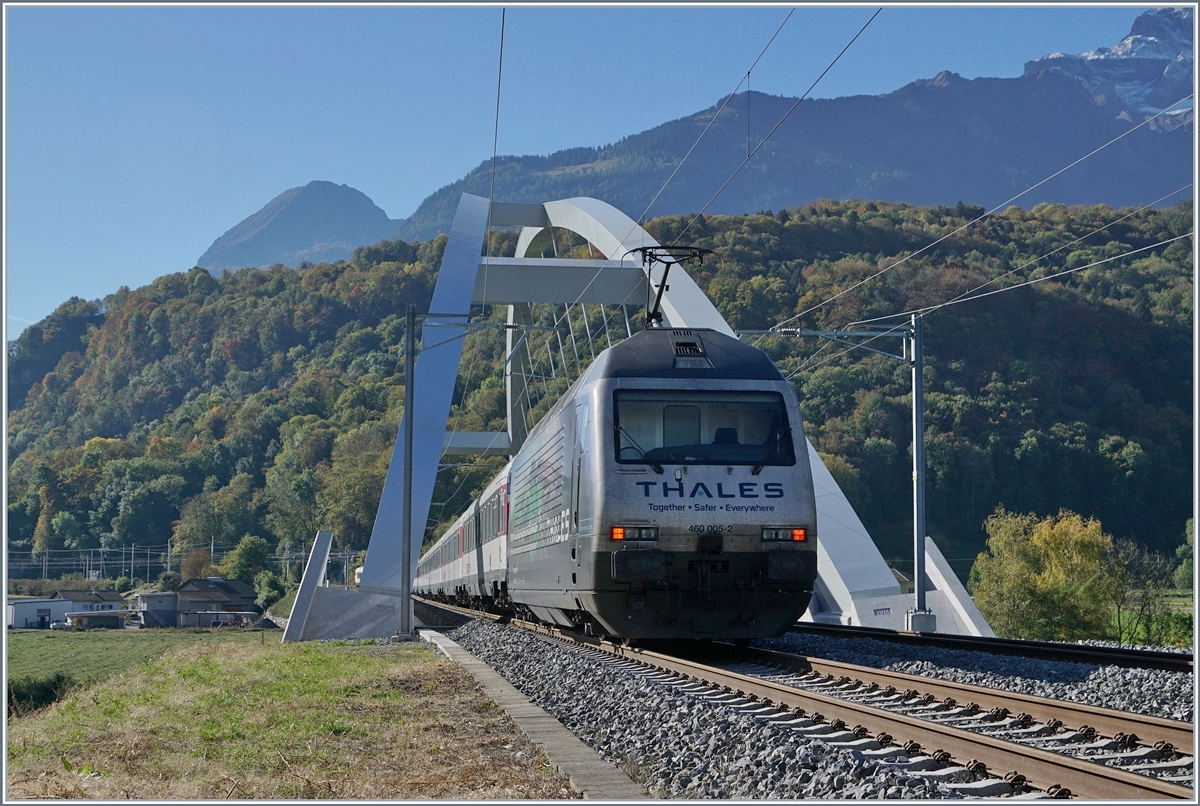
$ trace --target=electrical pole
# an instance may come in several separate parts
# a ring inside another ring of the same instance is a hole
[[[925,584],[925,534],[926,528],[925,489],[923,362],[922,318],[920,314],[912,314],[908,354],[912,373],[913,407],[913,452],[914,552],[914,608],[906,616],[906,628],[917,632],[936,632],[936,616],[926,607]]]
[[[922,316],[914,313],[908,327],[900,326],[846,330],[781,329],[761,331],[748,330],[741,333],[760,333],[765,335],[816,336],[909,362],[911,370],[913,406],[913,472],[914,596],[914,605],[906,615],[906,629],[919,632],[936,632],[936,615],[926,607],[925,542],[926,519],[925,504],[924,413]],[[849,339],[864,339],[869,342],[882,337],[898,337],[903,339],[903,355],[896,355]]]

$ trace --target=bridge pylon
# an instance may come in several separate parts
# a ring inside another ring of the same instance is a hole
[[[410,569],[416,569],[440,459],[444,455],[509,455],[519,450],[528,433],[532,378],[536,377],[528,352],[518,349],[533,327],[532,304],[642,306],[647,298],[648,270],[631,254],[634,249],[659,245],[638,223],[604,201],[583,197],[532,204],[489,203],[487,199],[463,193],[455,214],[429,310],[436,314],[437,338],[428,337],[415,365],[416,402],[406,417],[413,416],[412,511],[403,512],[404,467],[403,422],[394,448],[357,590],[333,590],[325,586],[325,563],[331,538],[328,532],[318,533],[284,637],[284,641],[389,637],[399,628],[401,607],[413,607],[401,599],[404,567],[401,542],[403,517],[410,518],[412,539]],[[875,545],[812,446],[807,443],[818,497],[818,581],[807,618],[869,626],[894,626],[893,612],[903,624],[905,596]],[[505,378],[508,424],[505,433],[446,432],[470,309],[482,305],[508,305]],[[660,301],[664,328],[709,328],[731,336],[735,335],[717,309],[685,271],[674,271]],[[929,602],[945,632],[991,633],[934,546]],[[590,258],[531,255],[539,235],[548,228],[567,230],[589,246]],[[513,258],[486,257],[483,249],[488,227],[522,227]]]

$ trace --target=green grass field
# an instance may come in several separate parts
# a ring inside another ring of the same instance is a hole
[[[72,658],[87,662],[87,674],[98,675],[124,667],[98,684],[75,689],[54,706],[8,719],[7,791],[9,798],[175,799],[270,798],[418,798],[493,799],[578,797],[565,775],[556,773],[543,754],[477,686],[471,675],[420,642],[397,645],[327,643],[281,644],[276,630],[260,645],[258,633],[129,632],[27,635],[17,642],[25,669],[45,673]],[[43,648],[50,653],[41,663],[30,655]]]
[[[58,701],[76,689],[102,682],[115,675],[138,668],[166,653],[181,649],[280,641],[280,631],[207,630],[194,629],[182,630],[10,631],[8,635],[6,678],[9,715],[32,712]]]
[[[223,642],[241,642],[280,641],[280,631],[267,631],[261,638],[259,631],[244,631],[233,629],[191,631],[167,630],[13,631],[7,635],[7,675],[10,680],[18,678],[44,678],[63,673],[82,685],[99,682],[117,673],[136,667],[169,651],[190,646],[205,646]]]

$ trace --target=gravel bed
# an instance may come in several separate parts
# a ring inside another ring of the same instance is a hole
[[[483,622],[470,622],[447,635],[490,666],[599,753],[645,785],[652,796],[660,798],[882,798],[918,799],[962,797],[941,783],[914,776],[852,750],[840,749],[713,703],[601,661],[578,654],[512,628]]]
[[[1193,674],[1149,669],[1138,669],[1073,662],[1047,661],[967,650],[909,646],[868,638],[844,638],[790,633],[778,639],[755,642],[757,646],[910,674],[1189,722],[1193,720],[1195,698]]]
[[[1152,651],[1186,655],[1194,655],[1193,648],[1184,646],[1167,646],[1131,645],[1109,640],[1090,639],[1073,642],[1054,642],[1075,646],[1098,647],[1124,649],[1133,649],[1147,651]]]

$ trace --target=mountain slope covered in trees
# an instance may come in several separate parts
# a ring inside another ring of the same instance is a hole
[[[164,276],[139,290],[123,288],[101,301],[71,300],[9,346],[9,542],[14,551],[162,544],[171,536],[178,556],[211,540],[230,547],[247,533],[264,536],[273,547],[301,547],[320,528],[331,529],[339,546],[365,548],[397,428],[403,396],[403,310],[408,302],[427,307],[446,239],[417,243],[389,242],[355,250],[351,260],[299,269],[241,270],[216,277],[201,269]],[[1050,281],[941,310],[926,319],[929,530],[950,557],[972,557],[983,545],[982,521],[997,508],[1050,515],[1062,507],[1103,520],[1105,530],[1169,552],[1178,542],[1191,507],[1192,243],[1186,239]],[[702,217],[684,239],[716,251],[693,276],[734,328],[761,329],[793,316],[955,230],[982,210],[845,201],[766,214]],[[1012,208],[968,228],[792,324],[829,327],[939,302],[1016,269],[994,287],[1085,265],[1191,232],[1191,204],[1169,209],[1115,212],[1106,206]],[[910,408],[908,368],[898,360],[799,339],[771,337],[760,342],[800,391],[807,431],[888,558],[906,555],[910,531]],[[452,420],[458,430],[504,429],[503,336],[495,329],[468,336]],[[454,516],[502,462],[490,458],[440,471],[431,526]],[[647,229],[664,243],[683,231],[687,217],[648,221]],[[512,250],[511,232],[492,244],[495,254]],[[593,331],[603,326],[592,306]]]

